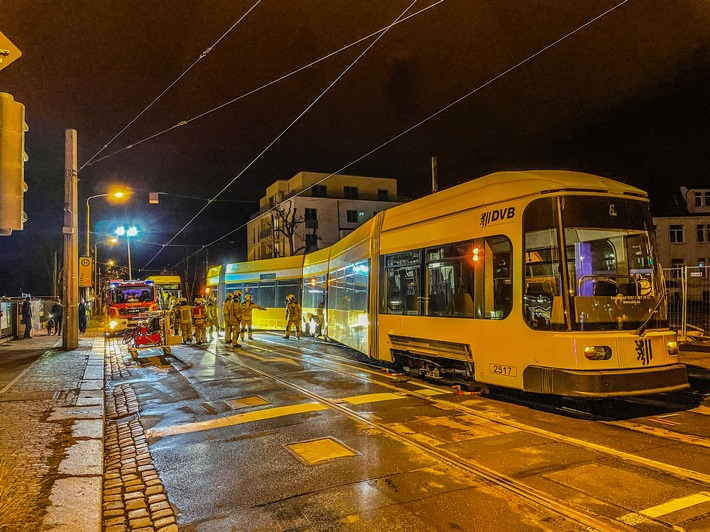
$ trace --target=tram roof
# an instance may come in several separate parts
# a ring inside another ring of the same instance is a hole
[[[563,170],[529,170],[525,171],[506,171],[489,174],[392,208],[387,209],[383,230],[389,229],[410,223],[418,219],[428,219],[470,209],[479,208],[528,197],[561,192],[573,192],[624,195],[647,199],[647,193],[640,189],[613,179],[586,173]]]

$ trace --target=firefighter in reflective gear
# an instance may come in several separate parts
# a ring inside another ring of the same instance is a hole
[[[224,323],[225,335],[224,341],[226,343],[224,344],[231,343],[232,339],[232,335],[231,314],[232,308],[234,301],[234,294],[231,292],[227,292],[225,301],[224,301],[222,309],[222,315]]]
[[[233,305],[232,305],[230,314],[232,331],[232,348],[240,347],[242,346],[238,343],[241,323],[242,313],[241,298],[242,294],[240,291],[236,291],[234,295]]]
[[[180,314],[179,310],[180,300],[174,299],[171,304],[170,311],[170,321],[173,332],[175,336],[180,336]]]
[[[243,342],[245,333],[247,331],[249,340],[253,340],[252,331],[252,313],[253,309],[262,310],[266,310],[266,308],[253,302],[250,294],[247,294],[244,301],[241,306],[242,307],[241,324],[241,339]]]
[[[192,307],[184,297],[179,300],[179,305],[178,309],[180,318],[180,328],[182,335],[183,343],[190,343],[192,339]]]
[[[219,334],[218,311],[214,296],[208,297],[205,305],[206,317],[206,330],[207,342],[218,339]]]
[[[297,301],[293,294],[289,294],[287,297],[288,301],[286,308],[286,318],[287,322],[285,334],[283,338],[288,339],[290,335],[291,325],[295,325],[297,339],[300,339],[301,332],[302,310],[301,305]]]
[[[204,305],[204,298],[195,298],[195,305],[192,310],[194,327],[195,331],[194,334],[197,345],[199,345],[207,341],[206,336],[206,311]]]

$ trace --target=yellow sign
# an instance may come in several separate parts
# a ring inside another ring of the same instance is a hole
[[[79,257],[79,287],[91,287],[93,284],[93,259],[90,257]]]
[[[0,70],[6,67],[20,57],[22,53],[5,35],[0,32]]]

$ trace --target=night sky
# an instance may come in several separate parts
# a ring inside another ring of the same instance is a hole
[[[443,0],[337,0],[187,1],[3,0],[0,29],[24,54],[0,73],[0,89],[24,104],[28,123],[25,210],[29,218],[24,230],[0,239],[0,295],[49,294],[53,252],[61,253],[65,129],[77,129],[79,146],[79,245],[84,253],[85,199],[120,184],[135,190],[130,200],[118,206],[100,198],[91,201],[92,241],[121,224],[136,224],[142,233],[130,245],[135,278],[192,260],[213,263],[245,259],[244,231],[231,232],[249,219],[268,185],[302,171],[331,172],[398,178],[399,189],[411,199],[430,192],[432,155],[438,158],[440,189],[504,169],[566,168],[609,176],[648,190],[654,199],[681,185],[708,185],[710,145],[710,4],[705,0]],[[432,7],[389,29],[376,43],[377,35],[249,95],[254,90],[381,29],[401,17]],[[180,234],[176,235],[214,196],[235,181]],[[148,205],[148,192],[162,192],[159,205]],[[110,253],[125,263],[125,245]],[[100,246],[100,261],[109,253]]]

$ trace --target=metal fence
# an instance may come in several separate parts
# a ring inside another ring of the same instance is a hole
[[[710,266],[682,266],[671,268],[665,268],[664,271],[668,293],[669,314],[670,326],[683,336],[710,336]]]

